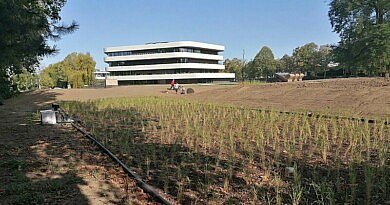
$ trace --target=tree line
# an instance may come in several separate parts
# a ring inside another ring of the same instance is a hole
[[[291,56],[285,55],[279,59],[275,59],[271,49],[265,46],[258,53],[253,60],[247,61],[238,58],[228,59],[224,62],[226,68],[224,72],[235,72],[237,80],[257,80],[264,79],[266,80],[276,72],[303,72],[307,74],[307,78],[326,78],[328,73],[332,73],[332,77],[341,76],[345,77],[362,75],[365,76],[382,76],[390,73],[390,1],[386,0],[331,0],[329,6],[329,10],[328,15],[333,31],[340,35],[340,41],[335,45],[327,45],[319,46],[314,43],[309,43],[294,49]]]
[[[89,53],[85,54],[81,53],[70,53],[64,60],[54,64],[51,64],[40,73],[40,85],[44,87],[67,87],[68,85],[74,88],[80,88],[86,85],[90,86],[93,82],[95,69],[96,64],[92,57]]]
[[[236,79],[240,81],[245,80],[263,80],[267,81],[277,72],[305,73],[312,78],[317,78],[320,73],[325,75],[329,68],[328,66],[332,61],[331,48],[329,45],[319,46],[314,43],[309,43],[294,49],[292,56],[285,54],[281,59],[275,59],[273,52],[269,47],[265,46],[257,53],[253,60],[247,61],[238,58],[228,59],[224,61],[225,68],[224,72],[232,72],[236,74]]]

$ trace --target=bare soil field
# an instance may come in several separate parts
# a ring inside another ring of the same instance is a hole
[[[390,117],[390,82],[386,81],[382,78],[356,78],[354,79],[337,79],[310,81],[306,81],[289,83],[276,83],[254,86],[238,86],[226,88],[218,88],[214,90],[202,92],[195,96],[198,99],[203,101],[220,102],[237,105],[278,110],[283,111],[308,111],[326,113],[340,115],[367,117],[378,117],[383,118]]]
[[[185,87],[194,89],[196,93],[185,97],[195,100],[266,109],[271,109],[283,111],[290,111],[315,112],[339,115],[376,118],[386,118],[390,117],[390,81],[387,81],[383,78],[351,78],[349,79],[336,79],[296,82],[290,83],[273,83],[261,85],[188,85]],[[176,97],[184,97],[184,96],[176,95],[172,92],[166,94],[166,89],[168,85],[151,85],[149,86],[133,86],[119,87],[104,89],[83,89],[61,90],[52,90],[45,92],[49,95],[53,97],[53,100],[83,100],[100,98],[119,97],[163,96]]]

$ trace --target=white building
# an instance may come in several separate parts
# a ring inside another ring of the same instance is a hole
[[[94,72],[95,78],[95,79],[100,80],[105,80],[108,75],[109,77],[109,72],[105,71],[100,71],[98,70]]]
[[[190,41],[181,41],[177,42],[160,42],[141,45],[130,46],[110,47],[105,48],[104,53],[108,56],[103,60],[110,65],[105,70],[111,74],[107,78],[108,85],[145,84],[169,84],[172,79],[181,83],[205,83],[231,81],[235,79],[235,73],[220,73],[225,67],[222,63],[223,57],[220,53],[224,51],[224,46]]]

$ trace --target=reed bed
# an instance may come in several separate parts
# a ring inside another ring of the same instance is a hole
[[[247,204],[342,204],[384,204],[390,201],[390,192],[389,126],[382,123],[371,124],[348,120],[316,118],[295,114],[281,114],[277,112],[258,111],[240,107],[229,107],[185,100],[156,97],[126,98],[104,99],[82,102],[63,102],[62,107],[71,115],[81,120],[93,135],[110,149],[138,173],[148,182],[174,197],[179,203],[188,204],[242,203]]]

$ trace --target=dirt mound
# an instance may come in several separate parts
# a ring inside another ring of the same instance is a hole
[[[273,109],[285,111],[309,111],[339,115],[380,118],[390,117],[390,82],[382,78],[351,78],[347,79],[335,79],[308,81],[285,83],[273,83],[261,85],[245,86],[241,85],[216,89],[195,94],[191,97],[204,101],[217,102],[260,108]]]

